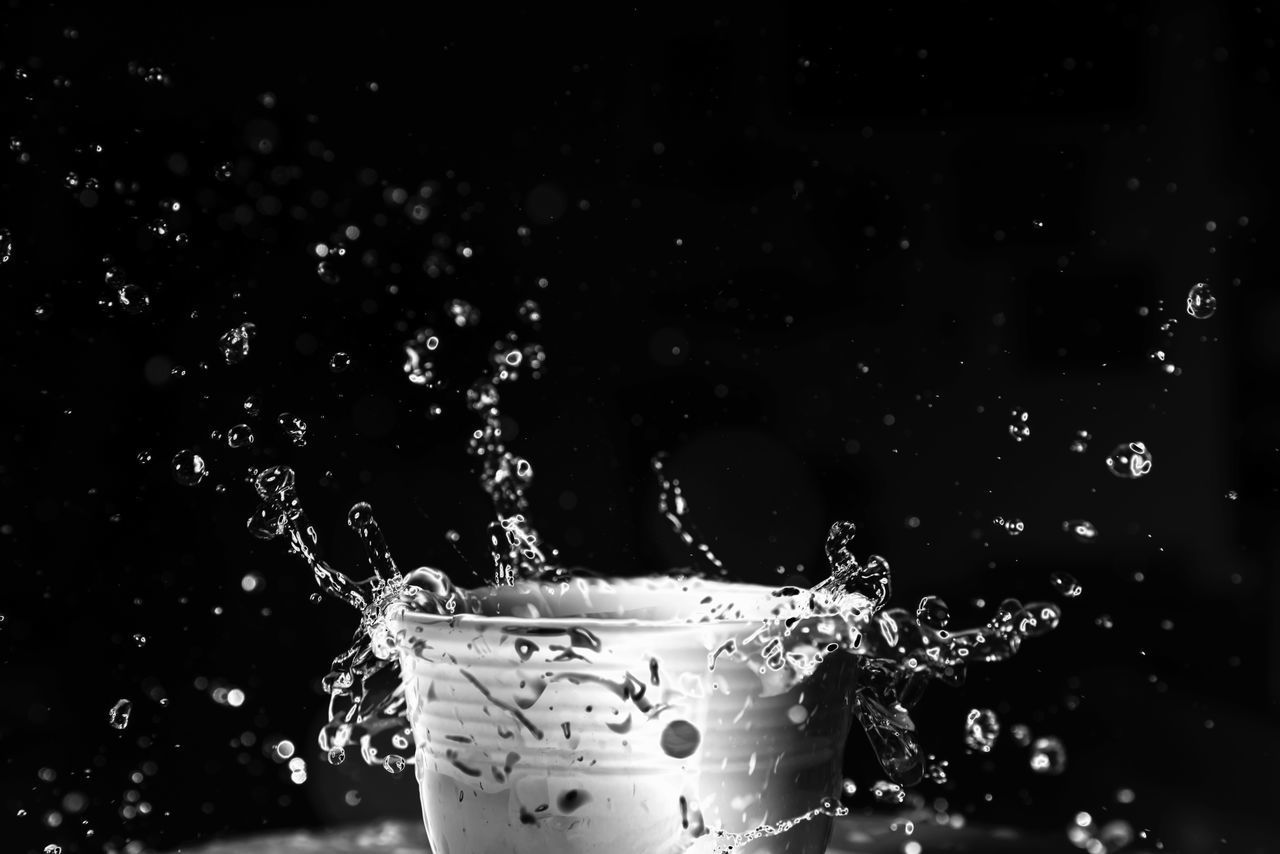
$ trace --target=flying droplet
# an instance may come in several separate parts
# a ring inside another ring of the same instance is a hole
[[[303,419],[289,412],[282,412],[277,419],[277,423],[295,446],[302,447],[306,445],[306,441],[308,425]]]
[[[231,161],[224,161],[215,168],[214,176],[218,181],[229,181],[233,174],[233,167]]]
[[[293,487],[295,480],[295,472],[287,466],[272,466],[262,470],[255,476],[254,487],[259,496],[265,499],[280,495]]]
[[[1050,577],[1051,584],[1060,594],[1068,598],[1075,598],[1081,595],[1083,591],[1081,584],[1075,577],[1065,572],[1054,572]]]
[[[242,323],[223,332],[219,340],[219,347],[227,365],[240,363],[249,356],[251,339],[255,331],[255,326],[251,323]]]
[[[1079,519],[1075,519],[1066,521],[1062,523],[1063,530],[1070,533],[1080,542],[1092,542],[1097,536],[1098,532],[1095,526],[1087,520]]]
[[[396,754],[389,754],[384,758],[383,763],[384,770],[391,774],[398,774],[404,771],[406,766],[406,762],[404,758]]]
[[[1006,519],[1002,517],[994,517],[993,522],[1004,529],[1010,536],[1018,536],[1025,530],[1025,524],[1021,519],[1015,518]]]
[[[1028,438],[1031,434],[1029,423],[1029,413],[1024,409],[1016,408],[1011,411],[1011,421],[1008,428],[1010,436],[1017,442],[1021,442]]]
[[[877,781],[872,785],[871,790],[874,797],[877,801],[885,803],[900,804],[905,801],[906,793],[904,789],[898,784],[886,781]]]
[[[351,507],[348,516],[348,524],[351,529],[357,531],[365,531],[370,527],[374,520],[372,508],[370,504],[362,501],[355,504]]]
[[[228,429],[226,435],[226,441],[229,447],[236,449],[248,447],[254,443],[255,437],[249,425],[241,423],[233,426]]]
[[[175,454],[171,461],[171,470],[176,482],[186,486],[196,486],[207,476],[207,468],[204,459],[198,454],[191,450],[183,450]]]
[[[989,709],[974,708],[967,714],[965,726],[965,743],[970,749],[985,753],[990,752],[1000,732],[1000,723],[995,713]]]
[[[1083,453],[1087,450],[1088,442],[1093,438],[1089,431],[1082,429],[1075,431],[1075,435],[1069,446],[1069,450],[1074,453]]]
[[[1131,825],[1126,820],[1118,819],[1105,823],[1098,832],[1097,840],[1102,843],[1102,850],[1106,852],[1118,852],[1132,844],[1135,838],[1135,834]]]
[[[321,281],[327,284],[338,284],[341,280],[341,276],[335,263],[327,259],[324,259],[317,262],[316,270],[317,274]]]
[[[457,327],[475,326],[480,320],[479,312],[469,303],[461,299],[452,299],[445,307]]]
[[[945,601],[936,596],[925,596],[920,601],[917,608],[916,615],[918,620],[936,628],[945,628],[950,620],[950,611]]]
[[[1038,774],[1059,775],[1064,771],[1066,766],[1066,751],[1060,740],[1055,737],[1043,737],[1036,740],[1032,746],[1030,758],[1030,768]]]
[[[333,354],[329,363],[331,371],[335,373],[341,373],[345,371],[350,367],[351,361],[349,354],[340,351]]]
[[[1197,283],[1189,289],[1186,300],[1187,313],[1192,317],[1199,320],[1209,319],[1216,311],[1216,298],[1212,293],[1208,285],[1204,283]]]
[[[1032,733],[1029,727],[1024,724],[1015,724],[1010,729],[1010,735],[1014,742],[1019,746],[1026,747],[1031,745]]]
[[[146,311],[150,304],[150,297],[144,289],[135,284],[123,284],[117,291],[117,303],[127,313],[137,315]]]
[[[520,319],[529,324],[536,327],[540,322],[542,318],[541,310],[539,304],[533,300],[526,300],[518,307],[517,312]]]
[[[128,725],[132,709],[132,703],[127,699],[122,698],[117,701],[109,711],[108,715],[108,719],[111,726],[116,729],[121,730],[125,729]]]
[[[1229,500],[1234,501],[1238,499],[1239,495],[1237,490],[1232,489],[1227,492],[1224,496]]]
[[[0,229],[0,264],[6,264],[12,259],[14,244],[11,233],[6,229]]]
[[[1107,468],[1114,475],[1123,479],[1137,479],[1145,476],[1151,472],[1153,457],[1143,442],[1132,442],[1118,445],[1106,459]]]
[[[332,747],[327,754],[327,761],[332,765],[340,765],[346,760],[346,751],[341,747]]]

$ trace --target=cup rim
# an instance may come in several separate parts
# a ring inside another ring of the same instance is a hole
[[[689,620],[669,619],[663,620],[634,618],[618,619],[595,617],[522,617],[495,615],[481,615],[468,613],[453,615],[446,615],[415,611],[405,608],[393,616],[388,614],[387,621],[392,624],[401,623],[420,623],[437,626],[489,628],[498,626],[555,628],[562,626],[568,628],[619,628],[631,630],[638,629],[683,629],[694,630],[720,626],[754,625],[767,622],[763,619],[750,618]]]
[[[545,615],[536,617],[466,613],[456,614],[441,614],[413,610],[405,604],[384,618],[390,624],[419,624],[438,627],[469,628],[513,627],[518,628],[571,628],[643,630],[704,630],[709,628],[759,625],[768,622],[768,617],[746,616],[722,619],[655,618]],[[774,594],[780,587],[744,582],[733,582],[702,578],[682,579],[660,576],[643,576],[638,578],[590,579],[608,585],[608,592],[614,593],[661,578],[686,581],[708,592],[734,590],[761,598]],[[533,582],[551,584],[555,582]]]

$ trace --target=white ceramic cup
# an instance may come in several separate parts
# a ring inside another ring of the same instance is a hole
[[[416,774],[433,854],[678,854],[713,826],[739,833],[802,814],[839,791],[857,662],[842,652],[826,657],[812,674],[796,682],[749,655],[712,655],[729,641],[747,639],[762,624],[749,616],[767,606],[772,589],[754,585],[657,578],[533,583],[493,589],[482,600],[484,613],[449,616],[403,611],[391,616],[416,746]],[[744,854],[821,854],[831,834],[831,817],[820,815],[772,838],[754,840],[735,850]],[[716,602],[736,605],[708,617],[707,605]]]

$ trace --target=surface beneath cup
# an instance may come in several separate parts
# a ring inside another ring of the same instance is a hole
[[[1005,828],[971,827],[956,829],[919,822],[911,838],[888,828],[888,817],[868,818],[851,816],[837,821],[828,854],[901,854],[904,842],[913,839],[929,854],[1062,854],[1079,851],[1069,844],[1064,834],[1030,834]],[[238,838],[174,849],[173,854],[430,854],[425,832],[419,823],[383,822],[377,824],[313,832],[296,831]]]

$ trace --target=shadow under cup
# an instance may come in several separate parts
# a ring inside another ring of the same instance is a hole
[[[850,725],[856,661],[844,652],[829,656],[804,680],[764,667],[759,655],[719,655],[710,670],[709,658],[729,640],[743,641],[762,626],[759,619],[688,620],[710,601],[733,602],[735,612],[761,612],[771,588],[745,584],[658,578],[520,584],[490,591],[482,601],[488,615],[444,616],[404,611],[389,621],[398,638],[408,712],[417,744],[416,771],[427,829],[434,854],[677,854],[712,827],[739,833],[804,814],[839,792],[845,739]],[[774,837],[752,841],[734,850],[746,854],[821,854],[830,838],[832,818],[822,813]]]

